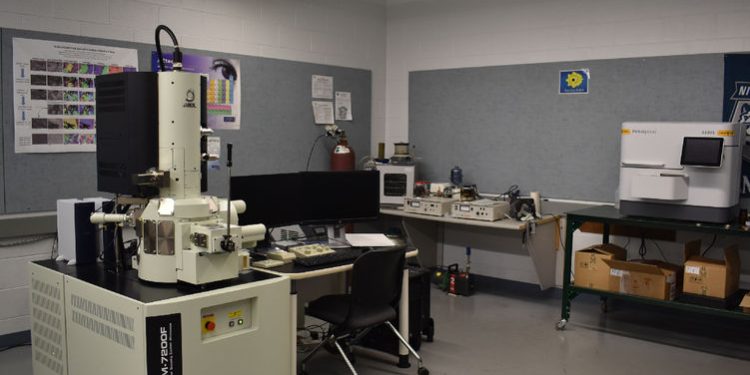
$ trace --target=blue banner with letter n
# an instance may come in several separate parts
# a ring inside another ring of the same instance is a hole
[[[726,122],[737,122],[745,124],[746,128],[750,126],[750,54],[726,54],[724,60],[724,80],[723,113],[722,120]],[[750,137],[747,137],[743,150],[742,176],[741,187],[741,198],[750,198],[750,142]]]

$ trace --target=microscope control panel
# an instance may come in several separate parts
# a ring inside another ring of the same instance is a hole
[[[201,337],[205,341],[232,334],[257,328],[253,320],[253,309],[256,302],[256,298],[252,298],[239,301],[235,301],[220,305],[203,308],[201,311]]]

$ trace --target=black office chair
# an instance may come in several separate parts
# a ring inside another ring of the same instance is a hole
[[[310,302],[306,310],[306,314],[330,323],[328,334],[320,344],[302,360],[302,374],[306,374],[305,369],[306,362],[322,347],[333,344],[353,374],[357,375],[348,355],[338,341],[347,339],[353,345],[372,329],[384,324],[388,326],[398,339],[419,362],[418,375],[428,375],[429,371],[423,366],[421,357],[399,333],[390,321],[396,318],[398,314],[396,308],[400,300],[405,259],[405,247],[394,247],[389,249],[372,250],[361,255],[353,264],[351,294],[327,295]]]

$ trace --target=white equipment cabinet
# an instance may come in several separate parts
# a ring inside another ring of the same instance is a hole
[[[185,284],[166,286],[139,281],[135,270],[115,275],[104,270],[101,265],[69,266],[62,262],[47,260],[29,263],[34,375],[128,375],[291,374],[292,366],[288,358],[291,351],[290,302],[288,295],[291,281],[286,277],[252,271],[216,286],[199,287]]]

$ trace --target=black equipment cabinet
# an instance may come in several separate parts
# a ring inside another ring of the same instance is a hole
[[[409,343],[415,350],[419,350],[423,341],[432,342],[433,340],[435,328],[433,319],[430,312],[430,293],[431,287],[430,280],[431,274],[429,270],[409,265]],[[370,332],[362,339],[361,344],[366,347],[386,352],[398,356],[399,344],[398,340],[386,326],[381,326]],[[398,320],[392,322],[395,327],[399,328]]]

